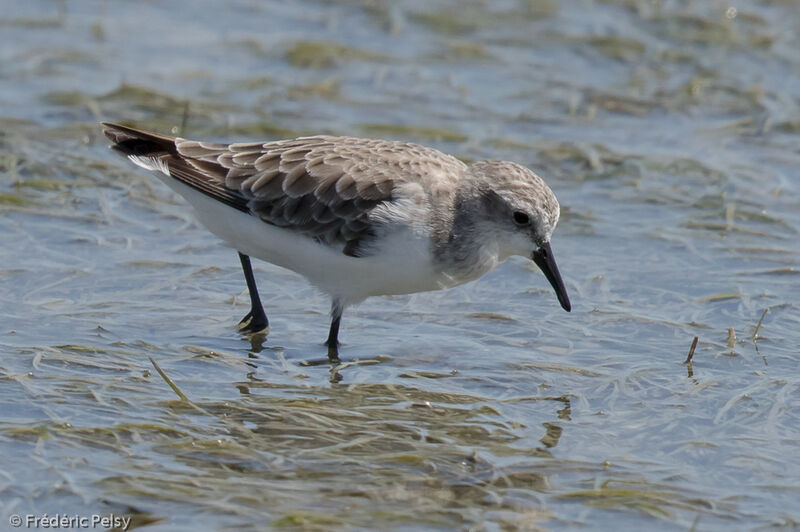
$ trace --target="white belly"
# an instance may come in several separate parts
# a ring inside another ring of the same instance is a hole
[[[357,303],[369,296],[412,293],[447,288],[468,280],[458,281],[435,269],[430,252],[430,242],[427,237],[414,234],[411,229],[401,230],[386,238],[374,254],[366,257],[351,257],[343,254],[341,250],[315,241],[301,234],[265,223],[258,218],[230,207],[172,178],[155,173],[171,188],[186,199],[194,208],[199,221],[228,245],[245,254],[299,273],[324,292],[341,300],[345,305]]]

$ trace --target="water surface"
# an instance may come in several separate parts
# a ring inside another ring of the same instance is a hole
[[[800,8],[794,2],[562,1],[389,1],[194,2],[191,11],[172,1],[33,2],[6,2],[0,14],[0,266],[0,479],[1,522],[10,514],[124,514],[152,530],[297,528],[302,529],[641,529],[690,530],[793,528],[800,522],[799,408],[800,186]],[[515,259],[476,282],[449,291],[369,300],[344,315],[342,367],[305,364],[324,356],[328,301],[294,274],[260,262],[255,270],[272,328],[268,338],[243,338],[233,327],[250,306],[236,255],[195,222],[189,207],[156,180],[109,152],[97,126],[99,120],[121,121],[162,132],[223,141],[285,138],[314,132],[414,140],[469,160],[508,159],[530,166],[547,180],[562,203],[562,219],[552,243],[573,302],[572,314],[563,313],[543,276],[526,259]],[[154,369],[151,357],[189,400],[183,402]],[[699,340],[691,365],[683,364],[695,335]]]

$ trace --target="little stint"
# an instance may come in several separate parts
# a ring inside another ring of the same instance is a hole
[[[251,310],[239,324],[246,333],[266,330],[269,321],[262,307],[250,261],[250,255],[296,272],[332,298],[330,331],[326,342],[329,358],[338,359],[338,334],[343,309],[370,296],[411,293],[449,288],[481,277],[514,254],[529,257],[537,264],[554,289],[562,307],[570,312],[570,302],[549,242],[561,212],[555,196],[543,180],[527,168],[508,161],[483,161],[468,165],[444,153],[412,143],[331,136],[317,136],[271,142],[222,144],[174,138],[104,122],[104,133],[113,143],[112,148],[157,176],[192,205],[200,222],[238,252],[251,299]]]

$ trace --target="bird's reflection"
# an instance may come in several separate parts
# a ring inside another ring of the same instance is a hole
[[[248,357],[254,359],[259,359],[258,353],[259,355],[265,348],[264,344],[265,344],[268,335],[264,332],[259,332],[252,334],[246,335],[243,339],[247,340],[250,344],[250,349],[248,353]]]

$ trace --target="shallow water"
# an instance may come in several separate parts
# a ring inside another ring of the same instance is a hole
[[[58,1],[4,2],[0,17],[0,303],[0,524],[13,514],[126,515],[151,530],[299,528],[308,529],[745,529],[800,526],[800,390],[799,353],[800,245],[800,6],[792,1],[689,2],[632,0],[453,2],[330,1],[195,3],[191,13],[170,2]],[[554,188],[564,211],[552,243],[574,305],[571,315],[562,312],[543,276],[524,259],[514,260],[476,282],[444,292],[369,300],[344,315],[342,367],[306,364],[324,357],[328,302],[296,275],[259,262],[255,269],[272,328],[268,338],[243,338],[233,327],[249,306],[237,257],[194,221],[189,207],[154,179],[109,152],[96,122],[111,119],[188,137],[224,140],[266,139],[321,132],[414,140],[469,159],[510,159],[534,168]],[[148,359],[152,358],[189,401],[181,401]],[[691,365],[684,364],[694,336],[700,337]]]

